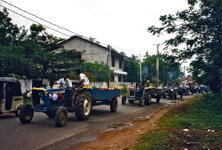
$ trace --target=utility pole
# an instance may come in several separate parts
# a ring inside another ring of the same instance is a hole
[[[142,72],[141,59],[141,54],[139,54],[140,58],[140,80],[142,84]]]
[[[156,66],[156,85],[158,88],[159,84],[159,48],[160,44],[155,44],[153,45],[157,46],[157,53]]]
[[[107,64],[108,64],[109,75],[108,84],[108,89],[110,86],[110,80],[111,72],[110,74],[111,62],[111,47],[108,47],[108,59],[106,60],[108,60]]]

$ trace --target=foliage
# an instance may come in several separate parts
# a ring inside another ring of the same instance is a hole
[[[179,149],[185,146],[189,149],[201,149],[206,146],[209,149],[218,149],[221,145],[222,137],[221,139],[222,131],[221,133],[222,125],[221,127],[222,121],[221,109],[215,110],[212,106],[214,103],[214,98],[222,98],[217,95],[207,93],[208,94],[194,98],[191,102],[184,104],[180,105],[180,106],[170,110],[157,122],[158,128],[150,131],[140,136],[139,140],[140,144],[135,145],[135,149],[141,149],[142,146],[144,150],[145,149]],[[189,129],[186,133],[183,129]],[[156,142],[161,141],[158,143]],[[194,144],[187,144],[192,143]]]
[[[57,73],[71,70],[81,63],[81,53],[74,50],[67,51],[63,49],[61,44],[64,39],[58,38],[54,36],[47,33],[45,28],[41,25],[32,24],[30,28],[30,32],[26,31],[23,27],[19,28],[11,22],[11,18],[8,17],[8,13],[5,8],[4,12],[0,12],[0,51],[1,49],[0,58],[0,62],[1,66],[0,71],[0,76],[11,76],[33,78],[49,78],[49,73]],[[60,51],[52,51],[56,49]]]
[[[120,94],[122,95],[126,95],[127,93],[127,88],[124,84],[123,88],[120,89]]]
[[[88,62],[84,62],[80,67],[82,72],[86,72],[86,73],[88,76],[90,81],[93,82],[97,81],[98,82],[104,82],[104,81],[108,82],[110,78],[110,76],[108,66],[103,63],[96,62],[94,63]]]
[[[160,55],[159,60],[159,78],[160,82],[161,82],[165,85],[169,82],[171,82],[177,80],[181,75],[180,68],[180,64],[175,62],[171,62],[166,59],[164,55]],[[143,61],[142,66],[142,74],[143,78],[144,78],[148,77],[151,82],[154,83],[156,80],[156,60],[157,56],[155,55],[151,55],[153,56],[148,55],[148,53],[146,53],[145,58]]]
[[[194,59],[191,64],[191,72],[193,73],[193,77],[199,82],[209,85],[210,88],[214,93],[221,92],[222,86],[222,61],[220,60],[222,57],[222,49],[221,51],[222,43],[222,19],[220,14],[222,13],[222,0],[216,0],[215,1],[209,0],[188,0],[189,8],[183,11],[178,12],[174,15],[165,15],[160,17],[160,21],[162,22],[162,27],[158,27],[152,26],[148,28],[148,31],[153,34],[159,34],[163,32],[175,35],[174,37],[166,41],[165,42],[167,49],[171,49],[173,54],[175,54],[177,59],[189,59],[193,57]]]
[[[128,73],[126,77],[124,77],[124,81],[131,82],[137,82],[139,79],[139,64],[137,60],[136,61],[136,57],[133,57],[136,55],[132,55],[132,57],[130,58],[125,58],[124,61],[124,71]]]

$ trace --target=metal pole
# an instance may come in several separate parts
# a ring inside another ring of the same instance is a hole
[[[157,52],[156,65],[156,85],[158,88],[159,84],[159,48],[160,44],[153,44],[157,46]]]
[[[108,50],[109,48],[108,55],[108,66],[109,74],[108,85],[108,89],[110,86],[110,78],[111,72],[110,74],[111,62],[111,48],[109,46]]]
[[[140,80],[142,84],[142,72],[141,59],[141,53],[140,56]]]
[[[185,67],[186,68],[184,64],[184,78],[185,76],[186,78],[185,71],[186,70]]]

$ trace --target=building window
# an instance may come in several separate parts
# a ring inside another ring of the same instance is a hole
[[[115,67],[115,56],[112,56],[112,67]]]
[[[119,61],[119,68],[122,69],[122,58],[120,58]]]
[[[122,82],[122,76],[120,74],[118,77],[118,82]]]

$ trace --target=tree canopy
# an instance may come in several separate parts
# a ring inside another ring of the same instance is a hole
[[[177,82],[177,81],[182,74],[180,70],[180,64],[175,62],[170,62],[165,55],[160,55],[159,58],[159,81],[164,85],[165,85],[169,82]],[[146,53],[145,55],[145,59],[143,60],[142,67],[142,74],[143,78],[149,77],[147,78],[153,83],[155,83],[157,79],[156,78],[156,63],[157,55],[153,55],[151,56]]]
[[[195,80],[201,83],[208,85],[212,91],[216,93],[221,92],[222,86],[222,61],[220,60],[222,57],[222,16],[221,18],[222,10],[222,0],[187,0],[189,8],[185,10],[178,12],[172,16],[172,14],[160,16],[160,20],[162,24],[161,27],[150,26],[147,30],[154,35],[166,32],[165,33],[174,35],[174,37],[165,41],[166,49],[171,50],[172,54],[177,60],[188,59],[193,59],[190,70],[192,73]]]
[[[64,50],[62,46],[62,41],[65,39],[58,38],[54,36],[47,33],[45,28],[41,25],[32,24],[28,32],[24,27],[17,27],[17,25],[13,24],[11,18],[9,18],[8,13],[5,8],[4,11],[0,13],[0,67],[0,76],[9,76],[31,78],[49,78],[50,72],[58,72],[69,71],[75,68],[82,62],[81,57],[81,53],[74,50]]]
[[[124,63],[124,71],[128,73],[127,76],[124,77],[124,81],[131,82],[135,82],[139,81],[139,64],[137,56],[133,55],[129,58],[126,58],[125,56]]]

